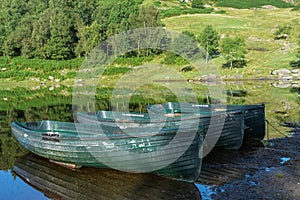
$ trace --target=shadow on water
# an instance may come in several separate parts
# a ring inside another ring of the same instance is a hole
[[[187,183],[175,181],[168,179],[147,174],[138,174],[126,173],[114,170],[86,168],[71,170],[51,163],[47,160],[29,153],[28,155],[18,159],[13,170],[18,176],[33,187],[40,191],[46,196],[51,199],[124,199],[183,199],[200,200],[201,197],[195,185]]]
[[[239,151],[235,151],[237,150],[221,149],[215,148],[205,157],[203,161],[201,173],[196,183],[195,184],[199,190],[202,196],[202,200],[209,200],[213,199],[217,192],[225,192],[223,191],[217,191],[217,186],[228,183],[234,180],[242,180],[250,170],[257,170],[260,166],[251,165],[251,159],[257,156],[256,153],[258,148],[263,148],[264,146],[262,142],[257,140],[246,139],[243,146]]]
[[[14,168],[14,171],[28,183],[37,188],[50,198],[58,199],[65,195],[71,198],[85,198],[89,196],[105,199],[110,198],[115,199],[119,197],[125,199],[196,199],[200,199],[199,190],[203,199],[211,199],[215,192],[214,185],[222,184],[234,179],[239,179],[256,166],[246,168],[241,164],[240,159],[243,155],[252,156],[243,150],[238,152],[222,151],[213,151],[203,162],[202,172],[196,185],[188,184],[150,175],[138,174],[130,174],[119,172],[112,170],[99,170],[87,168],[75,172],[55,165],[41,158],[31,155],[21,158],[15,163],[16,159],[26,154],[26,150],[22,148],[11,133],[10,124],[13,121],[39,121],[43,119],[63,121],[73,121],[72,116],[72,96],[58,95],[62,91],[25,91],[21,88],[14,91],[1,91],[0,100],[0,170],[10,170]],[[300,106],[299,85],[291,84],[283,88],[282,84],[263,82],[236,83],[225,83],[228,104],[245,104],[266,103],[266,118],[281,131],[286,131],[278,125],[285,121],[299,121],[299,109],[294,109]],[[275,137],[282,136],[277,134],[274,130],[270,128],[270,134]],[[102,110],[108,106],[106,101],[101,101],[104,105],[98,105]],[[203,88],[199,86],[199,91]],[[136,107],[138,111],[141,108]]]

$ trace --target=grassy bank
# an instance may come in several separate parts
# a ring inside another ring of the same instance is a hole
[[[188,31],[192,32],[196,35],[199,35],[206,25],[211,25],[218,31],[222,38],[230,36],[236,36],[245,38],[247,47],[249,51],[246,57],[248,61],[247,66],[243,68],[235,69],[232,71],[228,69],[222,69],[222,64],[224,64],[225,60],[222,56],[218,58],[214,59],[214,61],[219,67],[221,74],[225,75],[234,74],[243,74],[244,78],[264,77],[269,75],[271,70],[282,68],[290,68],[290,62],[296,60],[296,51],[298,47],[298,35],[300,31],[299,18],[299,13],[291,10],[292,9],[269,9],[271,10],[261,9],[254,10],[246,9],[221,8],[226,11],[226,14],[205,14],[185,15],[164,19],[163,21],[167,28],[178,31]],[[286,24],[290,24],[293,28],[288,40],[274,40],[274,33],[278,25],[283,25]]]

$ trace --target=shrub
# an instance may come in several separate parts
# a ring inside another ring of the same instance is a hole
[[[173,8],[165,10],[162,10],[160,13],[162,18],[164,18],[169,17],[182,15],[187,14],[208,14],[213,12],[213,8],[200,8],[202,9],[194,8],[174,8],[173,6]]]
[[[293,5],[280,0],[251,0],[246,1],[234,0],[218,0],[217,2],[216,0],[216,5],[222,7],[231,7],[241,9],[258,8],[265,5],[271,5],[280,8],[287,8],[294,7]]]

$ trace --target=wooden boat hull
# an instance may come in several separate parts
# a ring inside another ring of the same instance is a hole
[[[150,130],[141,133],[139,129],[133,129],[136,131],[129,135],[123,132],[120,128],[104,126],[100,129],[98,125],[74,124],[76,123],[48,121],[43,121],[39,122],[22,123],[12,122],[12,131],[20,143],[28,150],[38,155],[52,160],[76,165],[103,168],[112,168],[134,173],[149,172],[174,179],[189,182],[194,182],[200,173],[202,160],[199,151],[202,144],[202,138],[198,130],[185,128],[179,132],[177,129],[166,129],[154,135]],[[182,136],[175,139],[178,134]],[[172,141],[172,145],[168,145]]]
[[[201,197],[194,184],[175,181],[165,178],[148,174],[138,174],[126,173],[114,170],[106,169],[85,168],[73,170],[58,166],[49,162],[45,159],[32,154],[29,154],[17,160],[13,169],[14,174],[15,173],[27,183],[41,192],[50,199],[67,199],[71,200],[76,199],[131,199],[183,199],[200,200]]]
[[[202,114],[211,112],[228,111],[240,110],[240,111],[244,112],[244,129],[245,139],[251,138],[252,139],[257,139],[261,140],[264,139],[266,133],[265,128],[265,104],[241,105],[234,105],[202,104],[183,103],[173,102],[168,102],[162,105],[168,112],[181,113],[183,111],[186,113],[202,113]]]
[[[199,128],[204,130],[204,136],[207,136],[206,139],[208,143],[220,147],[228,149],[239,149],[242,145],[244,137],[244,117],[243,113],[239,111],[224,112],[212,113],[209,109],[201,112],[192,112],[188,114],[171,113],[161,113],[161,111],[157,112],[153,109],[153,118],[151,119],[149,113],[128,113],[124,116],[121,115],[124,113],[109,111],[99,111],[96,113],[77,113],[77,119],[80,123],[93,124],[104,124],[108,126],[119,127],[140,127],[142,128],[165,127],[169,128],[178,126],[177,123],[180,122],[186,123],[192,119],[197,117],[199,121]],[[162,117],[166,115],[171,117]],[[224,123],[217,123],[222,122]]]

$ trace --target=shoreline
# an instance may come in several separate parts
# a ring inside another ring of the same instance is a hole
[[[206,165],[218,171],[213,177],[219,181],[219,183],[209,183],[211,190],[209,199],[248,199],[288,199],[292,200],[296,199],[300,199],[300,132],[298,131],[287,137],[264,140],[267,145],[258,144],[253,146],[248,145],[238,152],[224,153],[223,151],[217,165],[208,158]],[[213,157],[217,157],[218,152],[210,156]]]

